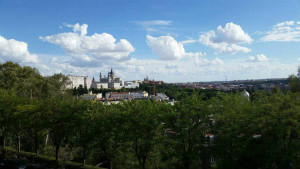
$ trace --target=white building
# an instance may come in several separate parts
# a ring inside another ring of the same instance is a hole
[[[102,93],[94,94],[93,95],[92,91],[90,91],[89,94],[85,94],[81,96],[81,99],[86,100],[92,100],[101,99],[102,97]]]
[[[127,99],[131,98],[130,93],[131,92],[107,92],[105,96],[107,100],[108,99],[110,98],[117,99]]]
[[[108,87],[112,89],[120,89],[124,86],[122,86],[122,81],[121,83],[119,82],[110,82],[109,84],[108,82]]]
[[[162,93],[157,93],[155,99],[156,97],[156,101],[166,101],[164,100],[168,101],[169,99],[169,98],[166,94]]]
[[[124,83],[121,78],[115,76],[115,75],[112,69],[111,69],[110,73],[109,71],[106,78],[106,76],[102,76],[102,74],[100,71],[99,80],[100,81],[95,81],[95,80],[93,77],[91,88],[94,88],[101,89],[101,85],[103,89],[108,89],[106,88],[115,89],[122,89],[120,88],[124,87]]]
[[[135,98],[144,98],[148,97],[148,93],[145,91],[141,92],[130,92],[130,96],[134,97]]]
[[[139,83],[134,81],[125,81],[124,86],[126,88],[139,88]]]
[[[100,89],[108,89],[108,83],[94,82],[93,82],[91,86],[91,88]]]
[[[69,79],[71,83],[67,86],[68,89],[72,89],[76,87],[77,89],[81,84],[83,88],[87,87],[85,88],[90,89],[91,87],[92,81],[90,77],[86,76],[74,76],[70,75],[66,77],[70,78]]]

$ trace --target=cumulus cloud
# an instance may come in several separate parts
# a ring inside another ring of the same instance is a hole
[[[183,44],[178,42],[171,36],[167,36],[153,37],[149,35],[147,35],[146,38],[146,42],[147,44],[152,50],[154,52],[158,55],[160,60],[177,60],[187,56],[188,57],[194,58],[197,57],[202,56],[204,55],[200,52],[193,53],[191,52],[186,53],[184,48]]]
[[[65,25],[68,27],[73,28],[73,32],[62,33],[43,37],[41,35],[40,39],[42,40],[62,47],[66,53],[72,56],[81,63],[81,61],[88,62],[114,61],[117,60],[119,61],[128,59],[130,53],[134,52],[134,49],[130,42],[125,39],[121,39],[118,43],[116,40],[111,34],[105,33],[100,34],[96,33],[90,36],[87,36],[87,32],[88,24],[79,25],[77,22],[75,25]]]
[[[274,41],[289,42],[293,42],[300,41],[300,22],[290,21],[285,21],[287,22],[282,22],[277,24],[272,27],[272,30],[268,31],[266,35],[261,38],[260,40],[264,42]]]
[[[28,44],[25,42],[19,41],[12,39],[5,39],[4,37],[0,36],[0,56],[2,60],[20,62],[24,62],[37,63],[38,61],[38,56],[35,54],[31,54],[28,50]]]
[[[80,36],[85,36],[87,34],[87,30],[88,26],[87,24],[79,25],[81,24],[77,23],[74,25],[68,24],[64,24],[66,27],[73,28],[73,32],[78,32],[82,35]]]
[[[252,42],[253,40],[248,34],[244,32],[240,25],[237,25],[231,22],[226,24],[224,28],[221,26],[217,26],[217,30],[213,31],[215,30],[210,31],[205,34],[201,35],[199,39],[199,42],[216,50],[217,52],[222,53],[232,54],[243,53],[247,53],[251,51],[251,49],[238,45]]]
[[[268,60],[267,56],[263,54],[258,54],[260,55],[253,56],[249,56],[249,61],[254,62],[264,62],[268,61]]]

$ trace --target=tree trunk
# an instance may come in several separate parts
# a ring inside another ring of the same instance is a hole
[[[55,152],[56,153],[55,155],[56,163],[58,161],[59,147],[60,146],[56,146],[55,149],[56,149]]]
[[[142,169],[145,169],[146,158],[144,157],[142,160]]]
[[[38,153],[38,137],[37,133],[35,133],[34,140],[34,148],[35,154],[37,157]]]
[[[5,143],[4,136],[0,136],[0,146],[1,148],[5,148]]]
[[[86,160],[86,151],[84,147],[83,149],[83,166],[85,166]]]
[[[18,138],[17,143],[17,153],[18,159],[20,156],[21,143],[20,138]]]
[[[49,137],[49,133],[48,135],[47,133],[45,141],[45,146],[47,146]]]
[[[185,169],[189,169],[190,166],[189,161],[190,160],[184,160],[184,167]]]
[[[5,157],[5,138],[3,134],[1,137],[0,135],[0,147],[2,151],[1,153],[3,157],[4,155]]]

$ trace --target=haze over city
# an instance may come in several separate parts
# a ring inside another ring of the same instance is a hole
[[[300,1],[294,0],[250,0],[216,0],[192,1],[178,0],[124,1],[120,0],[108,1],[78,0],[74,1],[46,0],[42,1],[34,0],[22,1],[0,0],[0,63],[11,61],[37,68],[42,75],[51,75],[57,73],[88,76],[97,78],[100,71],[107,73],[112,67],[116,73],[125,80],[133,80],[142,79],[147,76],[153,79],[169,82],[184,82],[230,80],[246,79],[285,78],[292,74],[296,74],[300,59]]]

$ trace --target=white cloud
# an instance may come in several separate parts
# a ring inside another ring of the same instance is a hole
[[[221,59],[217,58],[216,58],[212,60],[211,61],[206,59],[198,59],[195,61],[195,65],[198,66],[204,66],[219,65],[224,65],[224,63]]]
[[[189,39],[187,40],[182,41],[179,43],[185,44],[194,43],[198,41],[193,39]]]
[[[205,34],[200,36],[199,41],[201,43],[214,49],[218,52],[221,53],[233,54],[242,53],[247,53],[251,51],[251,49],[238,45],[239,44],[243,44],[252,42],[253,40],[248,34],[244,32],[240,25],[237,25],[231,22],[226,24],[224,28],[220,26],[218,26],[216,31],[210,31]]]
[[[38,56],[35,54],[31,54],[28,50],[28,44],[25,42],[19,41],[12,39],[5,39],[4,37],[0,36],[0,56],[2,60],[20,62],[24,62],[37,63],[38,61]]]
[[[265,62],[269,60],[264,54],[258,54],[260,55],[253,56],[249,56],[249,61],[254,62]]]
[[[74,25],[65,25],[68,27],[72,27],[74,32],[63,33],[42,37],[41,35],[40,39],[47,42],[57,45],[61,46],[67,54],[72,55],[76,62],[80,62],[84,61],[85,62],[95,63],[96,62],[110,61],[119,60],[119,61],[129,59],[129,54],[135,51],[130,42],[125,39],[121,39],[118,43],[116,40],[111,34],[105,33],[100,34],[96,33],[90,36],[87,36],[87,30],[88,24],[79,25],[78,23]]]
[[[150,20],[146,21],[133,21],[131,22],[137,24],[141,26],[148,32],[157,32],[161,30],[161,29],[165,29],[167,25],[168,26],[171,25],[172,21],[166,20]]]
[[[299,26],[300,22],[291,21],[287,21],[285,22],[279,23],[273,26],[272,29],[273,30],[268,31],[266,35],[259,40],[266,42],[273,41],[289,42],[296,41],[300,41],[300,30],[298,24]]]
[[[218,58],[211,59],[207,58],[199,58],[195,60],[189,59],[185,59],[169,61],[165,61],[154,59],[140,59],[134,58],[121,62],[116,62],[112,65],[106,64],[100,64],[96,67],[78,67],[70,64],[67,58],[62,56],[57,56],[57,58],[47,60],[43,59],[47,66],[41,67],[41,63],[35,66],[45,75],[50,75],[54,73],[62,73],[66,74],[94,76],[97,79],[99,72],[106,73],[112,67],[117,74],[119,76],[124,80],[129,80],[142,79],[148,75],[150,79],[161,80],[168,82],[185,82],[225,80],[225,75],[227,75],[228,80],[249,79],[274,78],[280,78],[287,77],[291,74],[295,74],[298,63],[296,62],[292,62],[288,64],[284,64],[279,60],[273,59],[266,62],[249,62],[249,60],[242,58],[227,58],[223,61]],[[54,56],[49,56],[46,58],[54,58]],[[41,58],[46,56],[39,55]]]
[[[193,52],[186,53],[184,48],[183,44],[176,41],[173,37],[169,36],[151,37],[153,36],[147,35],[146,38],[146,42],[147,44],[152,50],[154,52],[158,55],[160,60],[176,60],[180,59],[184,57],[189,57],[193,58],[201,56],[203,56],[204,55],[200,52],[192,53]]]
[[[165,20],[151,20],[149,21],[134,21],[134,23],[135,23],[146,26],[155,25],[163,26],[170,25],[171,23],[171,21]]]
[[[73,28],[73,32],[78,32],[82,35],[80,36],[85,36],[87,34],[87,30],[88,26],[87,24],[80,25],[79,23],[74,24],[76,25],[64,24],[64,25],[70,28]]]
[[[294,25],[295,23],[295,21],[284,21],[286,22],[282,22],[275,25],[278,27],[280,27],[286,25]]]
[[[168,69],[173,69],[177,68],[177,65],[175,63],[171,63],[169,64],[168,64],[164,67]]]

